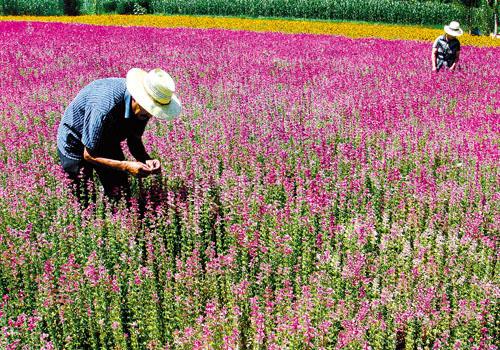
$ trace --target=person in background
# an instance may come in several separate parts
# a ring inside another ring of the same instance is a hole
[[[432,49],[431,61],[432,63],[432,71],[439,71],[442,67],[446,67],[453,71],[456,69],[459,60],[460,52],[460,41],[456,38],[464,34],[458,22],[453,21],[448,25],[444,26],[445,33],[437,38],[434,42]]]
[[[124,197],[128,200],[130,196],[129,175],[141,177],[161,172],[160,161],[149,156],[145,149],[142,138],[146,125],[151,118],[170,119],[177,117],[181,110],[181,104],[175,93],[175,83],[169,74],[158,68],[148,72],[137,68],[131,68],[125,78],[106,78],[93,81],[82,89],[66,109],[58,127],[57,138],[58,155],[63,169],[71,181],[73,192],[86,207],[89,203],[89,185],[92,185],[93,173],[96,172],[108,198],[117,201]],[[126,160],[120,142],[125,141],[135,161]]]

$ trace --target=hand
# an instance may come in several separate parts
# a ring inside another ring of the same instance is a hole
[[[126,163],[126,169],[131,175],[139,177],[147,176],[151,174],[152,172],[148,165],[144,164],[145,163],[129,161],[127,162]]]
[[[155,159],[149,159],[151,160],[146,160],[146,164],[149,168],[151,172],[151,173],[156,174],[161,172],[161,165],[159,160]]]
[[[432,67],[432,72],[436,72],[437,70],[437,68],[436,67]]]

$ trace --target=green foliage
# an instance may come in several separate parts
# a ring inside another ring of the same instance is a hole
[[[485,34],[492,32],[494,28],[494,19],[495,7],[493,3],[487,0],[461,0],[458,7],[461,7],[464,14],[464,18],[461,22],[461,24],[470,30],[475,29]]]
[[[149,0],[122,0],[116,2],[116,12],[120,14],[144,14],[149,12]]]
[[[63,6],[64,14],[72,16],[75,16],[80,14],[80,6],[81,8],[80,0],[63,0]]]
[[[307,1],[299,0],[212,0],[208,1],[204,0],[181,1],[177,0],[152,0],[153,11],[158,13],[181,14],[239,15],[254,17],[262,16],[269,17],[290,17],[323,19],[354,20],[412,24],[429,24],[433,25],[446,23],[454,19],[461,21],[464,17],[464,12],[462,8],[453,4],[430,2],[400,1],[390,0],[311,0]]]
[[[108,2],[104,2],[103,5],[104,12],[109,13],[115,13],[117,10],[117,5],[116,1],[106,1]]]
[[[488,1],[483,1],[480,7],[470,9],[471,15],[470,22],[470,26],[478,28],[482,32],[487,34],[493,31],[494,23],[493,19],[494,17],[494,8],[487,5],[486,2]]]
[[[60,1],[46,0],[0,0],[1,6],[0,10],[3,15],[63,15],[63,8],[59,2]]]

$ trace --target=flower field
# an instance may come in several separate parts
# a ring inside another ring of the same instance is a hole
[[[500,178],[499,174],[500,84],[499,47],[462,46],[460,70],[431,74],[429,42],[301,34],[266,33],[212,29],[124,27],[0,21],[0,123],[0,349],[498,349],[500,293],[499,274]],[[146,216],[139,220],[136,206],[111,212],[102,199],[83,211],[68,191],[57,159],[55,135],[64,108],[84,85],[95,79],[110,76],[124,77],[130,67],[153,68],[159,66],[173,74],[184,109],[180,118],[172,122],[152,121],[145,134],[146,148],[163,163],[163,175],[134,182],[134,196],[149,198]]]

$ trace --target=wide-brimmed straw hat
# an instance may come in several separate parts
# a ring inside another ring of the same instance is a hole
[[[462,35],[463,34],[463,30],[460,27],[460,26],[459,22],[455,21],[451,21],[449,25],[445,25],[444,27],[444,31],[448,34],[454,37],[457,37]]]
[[[130,94],[138,104],[153,116],[162,119],[174,119],[181,113],[181,104],[175,92],[175,83],[171,76],[166,72],[159,68],[154,69],[148,72],[138,68],[133,68],[128,71],[126,78],[126,85]]]

